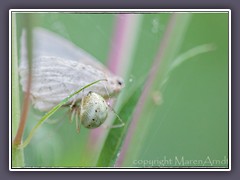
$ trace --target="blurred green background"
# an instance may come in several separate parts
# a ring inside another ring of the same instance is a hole
[[[216,46],[216,50],[205,53],[194,57],[182,64],[172,72],[170,78],[167,82],[166,87],[161,93],[163,102],[153,113],[150,120],[147,116],[145,121],[151,121],[144,138],[141,142],[141,148],[131,151],[123,165],[126,167],[133,167],[168,166],[159,164],[160,160],[187,160],[181,164],[171,163],[169,166],[212,166],[209,160],[216,166],[223,167],[228,167],[228,163],[222,160],[228,158],[228,37],[228,13],[192,13],[192,15],[183,43],[178,54],[179,55],[198,45],[211,43]],[[80,135],[75,132],[75,123],[70,124],[68,120],[68,113],[61,112],[53,118],[60,119],[57,123],[51,124],[46,123],[40,128],[28,147],[24,150],[26,167],[70,167],[95,166],[91,163],[93,156],[86,157],[86,153],[88,138],[90,130],[82,128]],[[34,26],[38,26],[46,28],[68,39],[94,56],[104,64],[106,64],[112,45],[111,43],[114,32],[114,26],[116,18],[116,14],[95,14],[43,13],[34,13]],[[169,20],[170,13],[142,14],[141,24],[137,40],[137,45],[132,59],[133,63],[130,74],[125,80],[127,83],[125,89],[127,92],[130,77],[134,81],[136,81],[148,72],[156,55],[162,37]],[[41,114],[35,110],[31,109],[25,134],[25,137],[39,118]],[[17,25],[18,41],[20,37],[24,20],[21,14],[17,14]],[[202,160],[206,164],[189,162],[192,160]],[[131,153],[136,154],[137,151],[137,158],[131,160]]]

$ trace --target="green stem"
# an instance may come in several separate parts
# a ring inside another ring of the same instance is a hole
[[[124,164],[131,164],[138,156],[141,149],[143,148],[141,142],[145,137],[149,126],[151,122],[150,120],[152,116],[153,110],[157,109],[158,107],[153,100],[152,95],[157,92],[157,93],[162,92],[160,88],[162,83],[165,79],[168,73],[168,70],[171,66],[173,60],[180,47],[185,35],[187,27],[189,23],[191,18],[191,14],[187,14],[173,13],[171,17],[163,38],[161,41],[159,49],[154,62],[150,70],[148,78],[145,84],[143,92],[136,107],[133,117],[131,126],[126,137],[126,139],[119,157],[118,156],[117,166],[124,166]],[[148,118],[146,121],[146,116]]]
[[[12,75],[12,137],[14,137],[16,135],[20,118],[20,106],[19,89],[18,70],[18,65],[17,46],[16,21],[16,14],[14,13],[12,13],[12,32],[11,36],[12,44],[12,73],[11,71]],[[23,150],[21,149],[17,149],[16,146],[12,146],[12,167],[24,167],[24,157]]]
[[[25,14],[22,16],[26,19],[25,24],[27,35],[27,39],[26,37],[27,43],[27,51],[28,67],[29,73],[27,79],[27,86],[26,91],[24,95],[23,106],[19,123],[16,135],[13,141],[13,145],[17,145],[16,146],[21,144],[24,131],[26,125],[29,107],[30,97],[31,82],[32,76],[31,72],[32,52],[32,25],[33,17],[30,15],[32,14]]]
[[[76,91],[75,92],[64,99],[57,105],[50,110],[49,112],[45,114],[33,128],[26,139],[23,144],[18,147],[21,149],[27,146],[31,140],[34,134],[38,128],[42,125],[45,120],[46,120],[52,115],[62,106],[68,102],[71,97],[72,99],[72,97],[88,87],[101,81],[108,81],[105,79],[101,79],[96,81],[92,83],[91,83]]]

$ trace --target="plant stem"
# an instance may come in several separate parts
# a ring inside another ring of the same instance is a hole
[[[29,71],[28,78],[27,90],[25,94],[24,99],[23,108],[19,123],[18,128],[14,125],[14,132],[11,132],[15,134],[16,129],[18,130],[17,131],[14,139],[12,143],[12,166],[15,167],[24,167],[24,156],[23,149],[18,148],[22,141],[24,130],[26,124],[29,106],[30,94],[31,80],[32,76],[31,75],[32,45],[32,36],[31,32],[32,28],[32,19],[31,14],[24,14],[25,23],[26,23],[27,36],[28,64]],[[18,59],[17,58],[17,46],[16,25],[16,18],[14,14],[13,19],[13,24],[12,28],[13,32],[12,36],[13,38],[13,53],[15,53],[15,56],[13,57],[14,61],[17,64],[14,66],[17,66]],[[12,70],[15,72],[15,76],[18,76],[18,69],[17,69]],[[18,92],[14,91],[19,95],[19,90]],[[17,83],[18,85],[18,82],[14,82]]]
[[[117,16],[114,33],[112,40],[112,45],[111,43],[112,48],[109,55],[108,63],[108,67],[113,73],[122,76],[125,80],[128,76],[129,71],[131,68],[133,60],[133,56],[135,51],[137,40],[139,33],[141,23],[143,15],[139,14],[118,14]]]
[[[111,49],[109,54],[108,63],[108,69],[115,74],[119,75],[125,79],[127,78],[132,65],[133,59],[133,55],[135,51],[136,44],[138,35],[139,35],[138,31],[140,30],[139,26],[141,25],[142,15],[138,14],[119,14],[116,16],[116,20],[114,29],[114,33],[112,38]],[[108,131],[98,128],[91,131],[89,138],[87,148],[88,153],[91,151],[93,155],[97,157],[98,153],[92,151],[101,149],[101,146],[106,135],[107,135]],[[123,94],[122,91],[118,98],[118,103],[121,104],[121,98]]]
[[[52,115],[61,107],[69,101],[72,97],[80,92],[85,89],[91,86],[92,85],[97,83],[101,81],[108,81],[105,79],[99,79],[101,80],[94,81],[94,82],[87,85],[78,90],[71,94],[54,107],[41,118],[38,122],[33,128],[26,139],[23,143],[23,144],[17,147],[22,148],[23,148],[27,146],[31,140],[34,134],[39,127]]]
[[[16,22],[16,14],[14,13],[12,13],[12,33],[10,38],[11,38],[12,45],[11,49],[12,65],[12,73],[11,71],[12,79],[12,137],[14,137],[15,136],[17,131],[17,127],[19,123],[20,115],[20,105],[19,90],[18,71],[18,58],[17,53],[18,53],[17,49],[17,45]],[[23,150],[21,149],[17,149],[16,145],[15,147],[14,145],[12,148],[12,167],[24,167],[24,157]]]
[[[27,88],[26,92],[24,96],[23,108],[19,124],[18,128],[17,133],[13,141],[13,145],[15,145],[17,146],[21,144],[23,134],[27,119],[28,112],[30,99],[30,94],[32,75],[31,71],[32,59],[32,19],[31,14],[25,14],[26,24],[27,38],[27,47],[28,65],[28,73]]]
[[[143,94],[140,97],[134,113],[132,121],[121,152],[119,156],[117,161],[116,166],[121,167],[127,155],[127,153],[134,149],[134,158],[133,155],[130,159],[134,159],[138,152],[140,148],[141,141],[145,135],[145,130],[149,123],[141,117],[149,117],[151,113],[151,108],[153,107],[152,103],[151,94],[156,91],[159,91],[159,85],[164,79],[167,73],[170,66],[172,60],[180,45],[182,41],[185,30],[190,18],[189,14],[179,14],[175,13],[171,15],[171,16],[163,38],[161,41],[158,52],[149,73],[148,78],[144,86]],[[135,144],[132,147],[131,144]],[[178,24],[183,23],[180,25]]]

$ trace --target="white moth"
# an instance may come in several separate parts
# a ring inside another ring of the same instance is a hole
[[[86,85],[100,79],[107,79],[107,82],[101,82],[93,85],[86,89],[85,91],[94,93],[89,93],[85,96],[83,95],[87,93],[80,93],[70,99],[67,105],[71,105],[74,107],[79,102],[81,101],[80,112],[75,110],[73,114],[80,115],[81,123],[88,128],[94,128],[100,126],[105,120],[107,116],[107,105],[104,98],[107,98],[118,94],[124,86],[123,81],[120,77],[114,75],[97,60],[92,56],[69,41],[53,33],[41,28],[35,28],[33,31],[33,49],[32,72],[32,81],[30,93],[33,107],[43,112],[48,111],[69,95]],[[21,77],[20,82],[25,92],[27,87],[28,67],[26,41],[26,35],[24,31],[21,38],[21,56],[19,72]],[[89,116],[90,110],[95,112],[96,108],[99,113],[95,113],[95,119],[93,116]],[[89,127],[89,119],[91,119],[92,124]],[[98,102],[95,107],[92,103]],[[77,128],[79,125],[77,119]],[[87,117],[84,113],[88,113]]]

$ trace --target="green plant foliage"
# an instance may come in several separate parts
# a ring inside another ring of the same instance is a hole
[[[173,13],[143,13],[138,33],[136,46],[132,55],[131,64],[125,82],[125,87],[118,98],[119,106],[117,113],[125,123],[125,127],[114,129],[106,130],[106,135],[99,144],[93,144],[90,140],[91,130],[82,128],[79,135],[75,131],[75,124],[70,124],[61,111],[51,111],[49,115],[61,116],[63,120],[61,124],[45,124],[38,129],[28,147],[24,148],[25,162],[25,167],[113,167],[120,154],[136,109],[144,88],[150,89],[146,95],[146,100],[140,102],[143,107],[131,139],[130,143],[126,148],[126,155],[123,159],[122,167],[163,167],[208,166],[222,168],[228,167],[228,162],[217,164],[197,164],[191,163],[187,164],[187,160],[204,160],[208,157],[212,160],[225,160],[228,156],[228,54],[228,13],[177,13],[171,31],[166,29]],[[115,32],[116,14],[47,13],[33,13],[35,18],[34,25],[46,28],[68,39],[97,58],[101,63],[106,64],[111,49],[116,45],[111,43]],[[24,140],[31,131],[33,126],[38,122],[34,111],[30,108],[27,125],[24,134]],[[160,65],[153,65],[160,47],[167,33],[171,34],[163,46]],[[17,41],[19,41],[23,26],[24,18],[17,13]],[[148,73],[156,67],[156,72],[153,76],[153,82],[146,88]],[[163,159],[175,161],[185,159],[185,163],[163,163]],[[19,94],[16,90],[18,83],[16,79],[12,83],[14,96]],[[13,67],[16,78],[16,61]],[[15,116],[12,125],[17,125]],[[19,109],[13,107],[13,111],[19,112]],[[114,123],[119,123],[116,117]],[[12,105],[17,107],[17,102]],[[20,100],[23,93],[20,92]]]
[[[19,95],[20,95],[19,91],[18,74],[18,60],[17,41],[17,37],[16,30],[17,32],[16,21],[16,14],[13,14],[11,18],[12,18],[12,138],[14,138],[16,134],[18,125],[19,125],[20,115],[20,99]],[[21,149],[19,149],[15,146],[13,146],[12,149],[12,166],[15,167],[24,167],[24,157],[23,150]]]
[[[98,167],[113,167],[119,154],[126,135],[129,129],[129,126],[131,122],[133,113],[135,109],[137,103],[141,94],[143,85],[143,81],[141,81],[137,83],[132,87],[132,90],[129,90],[129,94],[124,103],[122,103],[122,107],[120,108],[119,115],[120,113],[122,119],[124,120],[125,126],[121,128],[114,128],[110,130],[106,139],[104,143],[104,145],[101,151],[97,164]],[[115,124],[119,124],[119,122],[118,118],[114,119]]]

